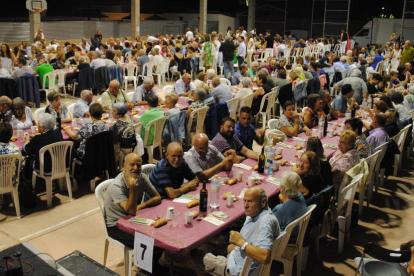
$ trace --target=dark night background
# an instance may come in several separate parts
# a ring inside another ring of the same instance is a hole
[[[60,19],[69,20],[87,20],[88,16],[91,20],[98,20],[103,17],[102,12],[109,12],[130,13],[130,0],[70,0],[66,1],[56,0],[47,0],[48,8],[46,16],[41,20],[56,20]],[[380,0],[376,1],[370,0],[351,0],[350,19],[349,31],[351,35],[357,31],[369,20],[373,17],[378,17],[383,13],[388,17],[392,13],[395,18],[401,18],[403,8],[404,0],[397,0],[391,1]],[[141,0],[141,13],[152,14],[160,14],[170,12],[199,12],[199,0],[175,0],[171,1],[161,0]],[[300,27],[304,28],[309,27],[311,22],[312,0],[298,0],[294,1],[288,0],[288,19],[286,29],[291,29],[298,28],[298,22],[300,21]],[[2,7],[0,10],[0,21],[28,21],[28,13],[25,7],[26,0],[15,0],[13,1],[2,1]],[[229,15],[235,16],[239,13],[247,11],[245,0],[208,0],[208,12],[220,12]],[[325,1],[315,1],[314,22],[323,22]],[[284,10],[285,1],[267,1],[257,0],[256,7],[267,5],[271,5]],[[260,17],[256,13],[256,21]],[[265,30],[257,30],[262,32]]]

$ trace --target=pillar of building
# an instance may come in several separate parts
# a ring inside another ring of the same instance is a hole
[[[30,32],[30,40],[28,41],[33,41],[38,30],[41,26],[41,16],[39,12],[33,12],[29,11]]]
[[[202,34],[206,33],[207,29],[207,1],[209,0],[200,0],[200,6],[199,23],[199,32]]]
[[[255,28],[255,14],[256,4],[256,0],[249,0],[248,5],[248,15],[247,30],[245,31],[249,32]]]
[[[135,41],[135,37],[140,36],[140,0],[131,0],[131,41]]]

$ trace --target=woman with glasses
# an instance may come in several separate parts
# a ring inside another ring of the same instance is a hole
[[[36,121],[35,120],[32,112],[30,108],[26,106],[26,105],[23,99],[19,97],[13,99],[12,103],[12,107],[13,111],[12,116],[14,115],[15,118],[14,123],[12,119],[10,122],[12,125],[16,124],[16,128],[19,129],[27,129],[31,127],[36,125]]]

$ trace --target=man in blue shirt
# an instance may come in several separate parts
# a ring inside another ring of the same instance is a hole
[[[239,45],[238,50],[236,54],[236,57],[238,61],[238,67],[240,67],[242,63],[243,64],[246,54],[246,46],[244,41],[244,37],[243,36],[239,36],[238,39]]]
[[[259,144],[263,144],[264,138],[264,133],[265,133],[264,129],[260,129],[256,131],[254,126],[251,123],[252,115],[252,111],[250,107],[245,106],[241,108],[239,116],[239,121],[235,127],[235,135],[248,149],[252,150],[253,140],[254,140]]]
[[[342,86],[341,90],[341,94],[336,97],[332,103],[332,108],[337,111],[338,116],[340,117],[344,117],[347,109],[348,109],[352,110],[355,104],[356,106],[355,98],[352,97],[354,93],[354,91],[351,85],[350,84],[346,84]],[[349,102],[349,107],[348,105]]]
[[[194,263],[194,267],[199,275],[206,272],[213,273],[216,275],[239,275],[242,269],[246,255],[254,259],[250,268],[249,275],[257,275],[261,264],[268,264],[272,261],[271,258],[274,241],[280,233],[279,223],[268,206],[266,193],[261,187],[257,186],[246,190],[243,200],[246,220],[240,232],[230,230],[230,234],[227,258],[223,256],[216,256],[199,249],[193,250],[191,253]]]
[[[197,189],[199,183],[198,179],[183,158],[184,155],[182,147],[179,143],[173,142],[168,145],[166,154],[166,158],[157,163],[156,167],[152,171],[149,178],[152,184],[161,196],[163,198],[175,198]],[[185,178],[188,182],[183,184]]]
[[[246,73],[248,68],[246,64],[242,64],[239,66],[239,70],[236,72],[234,74],[231,79],[231,84],[234,85],[239,85],[241,79],[245,77],[246,77]]]
[[[375,70],[377,66],[378,63],[384,60],[384,57],[380,54],[382,54],[382,51],[379,49],[378,48],[375,52],[375,55],[373,59],[369,61],[371,67]]]

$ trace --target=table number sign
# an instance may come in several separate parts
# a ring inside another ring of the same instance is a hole
[[[138,267],[139,267],[151,273],[152,273],[153,254],[154,242],[154,238],[150,237],[147,236],[138,232],[135,232],[134,247],[134,264]]]

